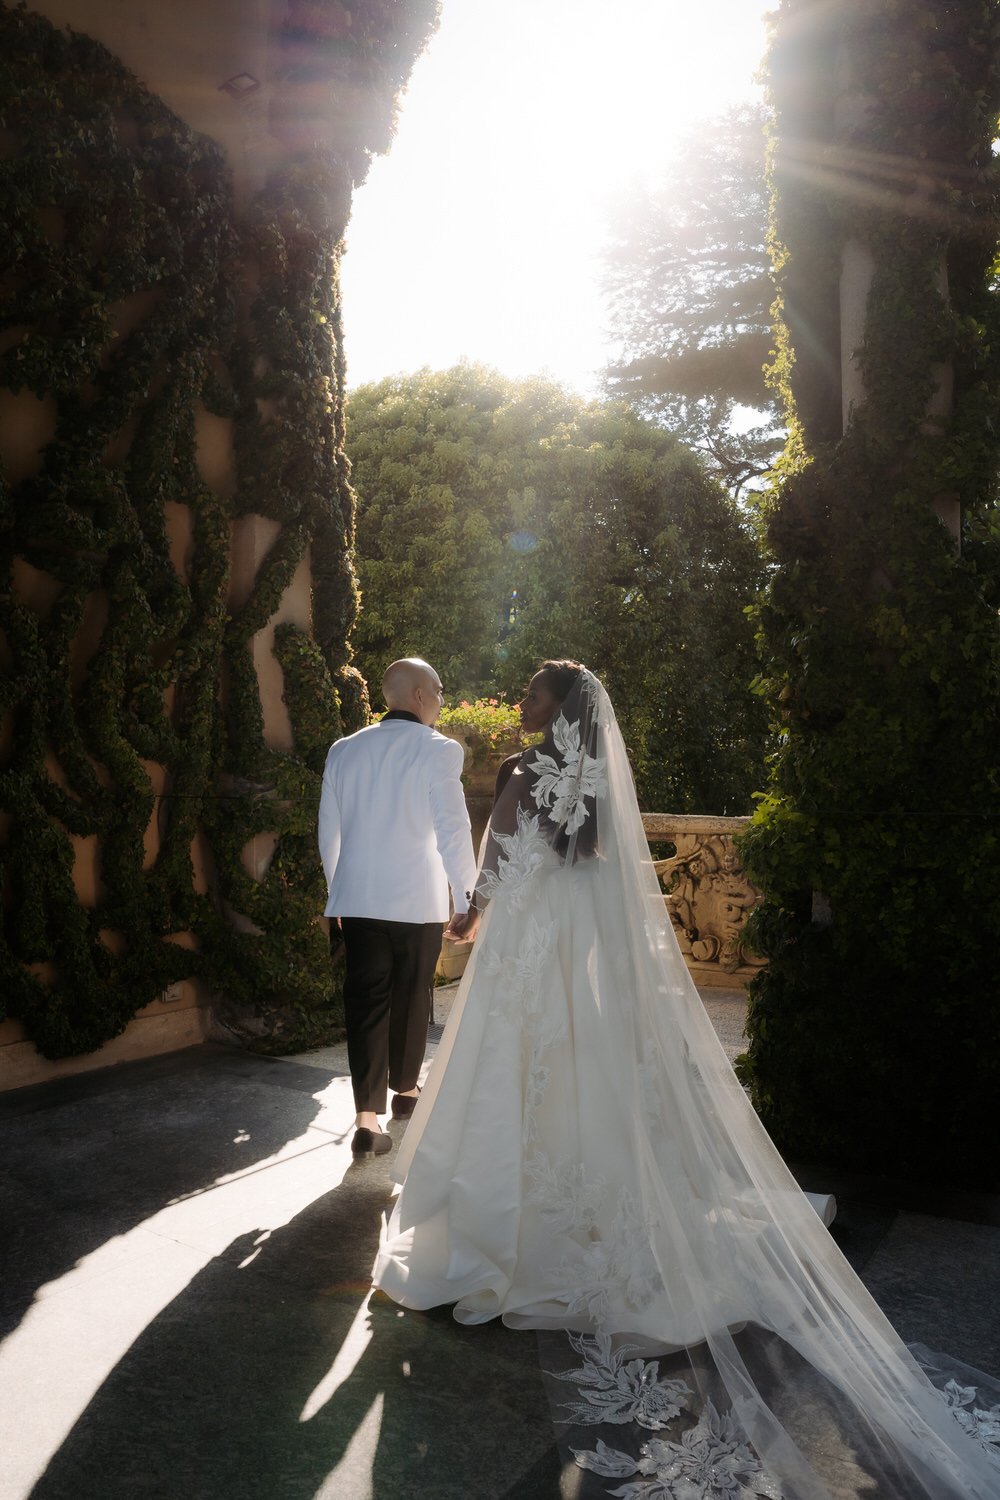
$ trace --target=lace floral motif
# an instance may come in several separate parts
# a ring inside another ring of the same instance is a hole
[[[538,1135],[538,1127],[536,1113],[541,1104],[551,1076],[551,1068],[541,1061],[545,1046],[537,1042],[532,1050],[527,1070],[525,1086],[522,1138],[523,1145],[527,1148],[531,1147]]]
[[[569,1341],[574,1350],[584,1358],[582,1366],[554,1374],[554,1378],[576,1384],[582,1401],[561,1403],[570,1416],[562,1420],[579,1425],[635,1423],[648,1430],[658,1431],[667,1426],[688,1404],[687,1398],[694,1393],[684,1382],[659,1379],[659,1362],[628,1358],[636,1349],[626,1344],[614,1351],[610,1335],[600,1334],[593,1338],[568,1334]]]
[[[567,1028],[565,1008],[560,999],[560,991],[548,968],[554,942],[554,928],[531,915],[517,927],[518,943],[515,952],[510,949],[511,929],[490,928],[479,957],[480,970],[485,975],[499,979],[489,1013],[518,1028],[532,1047],[525,1085],[525,1120],[541,1100],[550,1072],[541,1062],[543,1051],[565,1037]]]
[[[631,1192],[625,1187],[620,1193],[617,1209],[608,1234],[589,1244],[574,1257],[565,1259],[555,1278],[560,1285],[571,1288],[568,1311],[571,1316],[583,1315],[598,1328],[607,1321],[612,1305],[620,1297],[633,1309],[643,1308],[662,1288],[662,1281],[651,1250],[649,1227],[636,1208]]]
[[[531,1186],[525,1198],[525,1203],[541,1205],[542,1214],[552,1222],[553,1228],[570,1233],[581,1230],[589,1230],[593,1225],[605,1195],[605,1182],[600,1178],[587,1180],[582,1165],[551,1165],[545,1153],[540,1153],[524,1162],[524,1175],[530,1180]]]
[[[522,934],[516,953],[502,953],[488,940],[479,959],[482,970],[491,977],[503,976],[503,982],[491,1013],[502,1016],[516,1024],[526,1015],[536,1014],[541,1001],[544,973],[552,942],[552,930],[544,926],[534,917],[530,917],[520,930]]]
[[[480,874],[480,888],[490,900],[503,894],[512,910],[521,910],[530,894],[532,880],[545,866],[552,867],[558,860],[540,830],[540,818],[519,808],[517,812],[517,825],[514,834],[504,835],[493,829],[491,835],[501,850],[496,871],[485,869]]]
[[[608,791],[604,759],[587,756],[581,745],[579,723],[569,723],[560,713],[552,727],[553,741],[563,763],[548,755],[538,754],[525,768],[536,779],[531,793],[538,809],[546,809],[553,824],[564,828],[571,835],[579,830],[586,819],[585,797],[600,797]]]
[[[596,1450],[573,1450],[577,1465],[606,1477],[629,1478],[638,1474],[643,1478],[608,1492],[621,1500],[753,1500],[753,1496],[781,1500],[780,1489],[764,1472],[740,1428],[728,1414],[719,1414],[709,1401],[697,1424],[682,1434],[680,1442],[655,1437],[641,1446],[639,1459],[599,1441]]]
[[[662,1127],[664,1115],[664,1102],[662,1094],[663,1081],[666,1071],[663,1056],[658,1044],[654,1041],[645,1043],[642,1059],[638,1065],[639,1101],[645,1123],[649,1127]]]
[[[978,1393],[975,1386],[963,1386],[953,1379],[948,1382],[941,1393],[959,1424],[967,1434],[980,1442],[983,1448],[1000,1464],[1000,1404],[987,1410],[975,1405]]]

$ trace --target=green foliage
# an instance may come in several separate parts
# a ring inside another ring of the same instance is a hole
[[[54,431],[27,478],[0,480],[0,621],[3,631],[0,881],[0,994],[48,1056],[90,1051],[115,1034],[169,983],[191,976],[249,1006],[322,1007],[332,989],[327,939],[317,919],[325,893],[314,837],[322,757],[331,738],[367,719],[366,695],[346,643],[358,602],[350,561],[354,515],[343,436],[338,257],[346,200],[342,163],[312,152],[263,191],[241,222],[234,216],[229,178],[220,149],[194,134],[93,40],[56,30],[40,16],[0,6],[0,81],[4,134],[0,187],[3,218],[0,384],[54,418]],[[275,633],[297,750],[285,756],[267,748],[251,639],[270,621],[307,548],[312,548],[316,642],[287,625]],[[235,608],[230,601],[232,528],[255,516],[275,523],[269,552]],[[234,495],[211,487],[200,468],[202,433],[211,416],[233,422],[237,481]],[[395,17],[393,59],[368,69],[387,88],[414,50],[404,32],[425,5]],[[176,567],[164,519],[169,504],[189,518],[187,559]],[[93,906],[78,900],[74,874],[93,852],[98,879]],[[243,864],[257,839],[274,852],[264,876],[253,879]],[[250,283],[255,297],[237,326],[234,290]],[[375,35],[359,9],[355,47]]]
[[[343,731],[337,691],[319,645],[303,631],[289,623],[276,627],[274,651],[283,671],[284,697],[295,732],[296,749],[299,756],[313,773],[322,775],[327,752],[332,742],[341,737]]]
[[[776,372],[793,428],[783,480],[770,508],[768,536],[778,566],[757,615],[765,665],[761,685],[775,710],[780,741],[768,790],[742,843],[747,867],[768,898],[752,920],[755,942],[770,964],[752,985],[746,1077],[767,1127],[790,1154],[897,1172],[982,1176],[982,1157],[960,1149],[975,1139],[988,1157],[998,1144],[996,1100],[1000,1079],[1000,1010],[996,996],[996,955],[1000,941],[1000,790],[995,752],[1000,739],[1000,548],[996,525],[997,434],[991,417],[1000,391],[1000,312],[991,285],[1000,191],[991,141],[1000,92],[997,70],[998,9],[979,0],[928,7],[907,0],[870,10],[807,7],[787,0],[778,14],[773,55],[775,243],[786,320]],[[870,246],[876,264],[859,358],[866,394],[840,439],[840,397],[830,378],[839,357],[835,313],[841,251],[851,236]],[[828,159],[828,59],[843,43],[857,64],[859,89],[876,103],[841,145],[840,159],[861,164],[840,178],[802,172],[802,161]],[[961,553],[934,511],[949,496],[961,499],[964,537]],[[929,418],[928,406],[944,364],[954,372],[951,414]],[[875,193],[864,163],[891,161],[902,181]]]
[[[513,382],[475,366],[392,379],[351,394],[349,421],[358,503],[358,570],[364,602],[357,635],[359,666],[373,685],[393,657],[413,653],[433,661],[450,692],[519,695],[541,657],[577,656],[604,677],[624,727],[644,805],[678,811],[746,812],[761,775],[765,714],[747,689],[756,668],[750,627],[744,614],[760,579],[756,547],[733,503],[676,438],[618,405],[585,402],[544,381]]]
[[[551,439],[549,483],[523,497],[517,521],[539,544],[523,556],[518,588],[519,610],[507,643],[504,683],[514,690],[545,656],[580,658],[599,673],[611,694],[629,748],[641,804],[651,810],[734,813],[749,811],[752,792],[761,782],[765,722],[760,703],[747,691],[756,665],[746,611],[761,578],[757,549],[734,504],[685,448],[661,428],[616,405],[585,407]]]
[[[412,653],[434,662],[449,695],[471,695],[494,684],[498,641],[505,627],[517,559],[509,544],[514,493],[531,485],[546,467],[542,445],[573,410],[573,402],[558,387],[542,380],[515,383],[479,366],[461,365],[450,371],[393,378],[350,392],[348,416],[354,482],[358,491],[357,569],[364,605],[355,638],[359,667],[373,689],[391,660]]]
[[[617,213],[605,261],[613,329],[622,346],[619,358],[605,373],[609,392],[662,423],[704,455],[712,472],[735,494],[768,471],[782,444],[778,407],[764,380],[772,342],[769,312],[774,293],[767,248],[767,189],[765,179],[765,111],[757,106],[741,106],[691,133],[667,165],[657,189],[641,193],[631,186]],[[749,427],[733,425],[737,407],[756,409],[760,419]]]

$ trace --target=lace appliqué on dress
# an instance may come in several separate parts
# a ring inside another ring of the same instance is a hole
[[[541,1061],[546,1046],[537,1043],[532,1050],[526,1072],[524,1095],[524,1109],[522,1131],[522,1144],[527,1149],[533,1145],[538,1135],[537,1111],[541,1104],[551,1076],[551,1068]]]
[[[585,799],[603,796],[607,790],[604,758],[589,757],[582,748],[579,724],[569,722],[560,713],[552,725],[552,735],[555,748],[562,758],[562,765],[551,756],[539,753],[525,768],[536,781],[531,793],[537,807],[546,810],[553,824],[565,828],[570,836],[581,828],[587,817]]]
[[[479,955],[479,968],[484,975],[499,980],[489,1012],[517,1027],[533,1044],[526,1082],[526,1114],[537,1107],[550,1073],[540,1063],[541,1052],[566,1034],[566,1017],[559,1004],[547,1004],[549,987],[546,982],[547,968],[556,937],[552,924],[532,915],[514,925],[507,921],[491,926],[484,937]],[[518,812],[518,832],[510,836],[496,835],[508,856],[500,859],[497,870],[483,877],[495,895],[499,890],[511,910],[517,911],[531,890],[534,876],[556,859],[547,843],[538,833],[538,818]]]
[[[568,1232],[589,1231],[594,1224],[605,1194],[605,1184],[602,1178],[587,1180],[582,1165],[551,1165],[545,1153],[540,1153],[524,1162],[524,1172],[531,1185],[525,1197],[525,1203],[540,1205],[543,1216],[551,1222],[554,1229]]]
[[[568,1290],[567,1310],[570,1316],[584,1316],[598,1329],[607,1322],[612,1307],[621,1299],[632,1309],[644,1308],[664,1286],[652,1252],[650,1228],[637,1209],[630,1189],[622,1188],[616,1211],[607,1233],[578,1249],[576,1256],[567,1256],[553,1276],[554,1283]]]
[[[518,807],[516,830],[511,834],[503,834],[493,829],[491,835],[501,850],[496,870],[484,869],[480,876],[480,888],[489,900],[502,896],[512,911],[522,909],[530,894],[534,877],[544,868],[551,868],[559,862],[541,831],[539,818]]]
[[[663,1083],[666,1076],[666,1066],[661,1049],[655,1041],[648,1041],[644,1044],[641,1058],[637,1066],[637,1079],[639,1087],[639,1104],[647,1129],[662,1131],[665,1117],[665,1102],[663,1094]]]
[[[491,1009],[491,1014],[499,1014],[517,1022],[525,1011],[536,1011],[541,990],[543,970],[550,951],[551,939],[549,931],[532,916],[521,930],[522,936],[516,952],[503,952],[491,942],[486,942],[480,957],[480,969],[490,977],[503,977],[502,992]]]

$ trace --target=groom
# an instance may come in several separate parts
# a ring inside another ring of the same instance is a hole
[[[463,747],[433,730],[444,698],[438,673],[419,657],[394,661],[383,678],[382,693],[389,710],[381,721],[333,744],[327,755],[319,811],[319,846],[330,893],[325,914],[339,921],[346,952],[344,999],[349,1062],[357,1114],[351,1153],[358,1157],[384,1154],[393,1144],[376,1117],[386,1111],[387,1083],[394,1091],[393,1118],[407,1119],[414,1109],[430,1014],[433,976],[448,915],[450,884],[455,912],[448,936],[470,938],[479,920],[471,902],[477,871],[461,780]]]

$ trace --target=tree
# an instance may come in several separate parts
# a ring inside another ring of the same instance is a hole
[[[748,690],[756,665],[746,611],[759,583],[757,550],[735,505],[690,452],[665,430],[618,404],[586,402],[545,381],[512,382],[479,367],[384,381],[355,394],[349,415],[358,501],[358,571],[364,598],[357,642],[359,663],[373,685],[389,659],[406,651],[423,651],[455,690],[519,693],[540,658],[558,654],[582,659],[605,679],[624,725],[644,806],[681,811],[748,811],[751,793],[761,780],[765,722],[761,706]]]
[[[350,394],[349,444],[358,499],[357,567],[363,605],[355,640],[358,663],[377,699],[377,686],[388,663],[400,655],[415,653],[432,660],[450,693],[471,695],[494,684],[499,639],[504,629],[513,582],[510,514],[512,489],[530,484],[539,464],[540,444],[567,415],[567,399],[558,387],[540,380],[515,383],[484,367],[463,363],[447,372],[422,371],[361,387]]]
[[[712,469],[735,495],[768,470],[781,445],[780,414],[762,373],[771,355],[770,307],[774,293],[767,247],[767,191],[764,166],[766,113],[760,106],[741,106],[689,136],[656,191],[630,191],[618,214],[606,258],[606,287],[611,301],[612,327],[622,345],[621,357],[605,371],[607,391],[670,428],[706,456]],[[748,423],[739,408],[749,408],[758,418]]]
[[[612,695],[629,744],[640,797],[647,808],[725,813],[748,811],[752,792],[760,782],[765,721],[759,702],[747,691],[756,666],[745,612],[760,578],[757,552],[731,501],[685,448],[662,429],[618,405],[587,407],[552,443],[553,472],[546,489],[530,491],[517,509],[521,534],[537,537],[537,548],[523,553],[518,578],[519,610],[506,646],[505,682],[522,682],[541,656],[575,656],[598,669]]]

